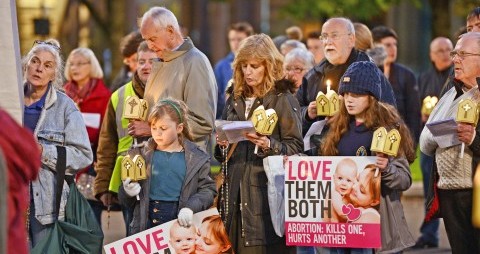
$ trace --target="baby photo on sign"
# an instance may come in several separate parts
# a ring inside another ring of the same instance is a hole
[[[380,192],[381,178],[379,170],[375,167],[375,156],[317,156],[315,157],[290,157],[285,165],[285,233],[288,245],[363,248],[377,248],[381,246],[380,225],[380,214],[378,210],[380,203]]]
[[[104,246],[105,253],[109,254],[132,253],[157,253],[166,254],[170,253],[175,254],[189,254],[193,253],[200,254],[208,254],[231,253],[231,245],[227,233],[217,209],[213,208],[193,215],[193,224],[189,227],[182,227],[176,219],[168,222]]]

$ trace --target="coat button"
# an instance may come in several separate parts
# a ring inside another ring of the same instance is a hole
[[[159,221],[155,219],[154,219],[151,221],[155,224],[157,224]]]
[[[154,208],[153,211],[155,213],[157,213],[159,210],[156,208]]]
[[[37,192],[36,191],[35,196],[39,196],[39,193]]]
[[[244,206],[247,206],[247,203],[244,203]]]

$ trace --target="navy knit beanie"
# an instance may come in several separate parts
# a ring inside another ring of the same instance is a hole
[[[340,80],[339,89],[339,94],[342,95],[347,92],[358,94],[366,94],[374,96],[379,101],[381,97],[381,79],[379,75],[379,70],[377,66],[373,63],[368,61],[361,61],[359,62],[355,62],[350,65]]]

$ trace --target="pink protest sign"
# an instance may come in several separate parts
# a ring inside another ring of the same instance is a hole
[[[375,166],[375,157],[350,157],[336,156],[334,157],[290,157],[286,164],[285,179],[285,232],[287,245],[362,248],[381,248],[380,221],[380,215],[378,209],[380,202],[380,175]]]

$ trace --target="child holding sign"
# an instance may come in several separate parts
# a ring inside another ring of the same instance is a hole
[[[413,162],[415,156],[412,139],[408,129],[395,108],[379,101],[382,91],[380,86],[381,80],[376,66],[370,62],[355,62],[349,67],[340,80],[339,93],[343,98],[340,103],[340,110],[329,122],[328,131],[323,135],[319,155],[326,156],[367,156],[372,155],[370,148],[374,130],[380,127],[394,128],[398,129],[402,138],[399,151],[397,157],[389,157],[385,154],[377,153],[376,167],[379,171],[377,173],[381,179],[382,194],[380,204],[382,244],[381,251],[399,252],[415,244],[414,240],[408,229],[403,213],[403,208],[400,202],[400,193],[411,186],[411,177],[409,167],[409,162]],[[372,249],[356,249],[354,253],[371,253]],[[332,248],[332,252],[337,251]]]
[[[142,155],[147,165],[147,179],[139,182],[132,182],[128,177],[123,183],[119,190],[119,197],[121,202],[128,207],[134,207],[133,221],[130,225],[130,233],[134,234],[177,218],[180,225],[186,227],[191,226],[193,213],[205,210],[212,206],[216,191],[215,183],[209,176],[210,170],[209,155],[192,142],[187,119],[187,107],[183,102],[171,99],[166,99],[158,102],[153,108],[148,118],[152,133],[152,137],[148,141],[142,151]],[[140,201],[135,200],[136,195],[140,195]]]

